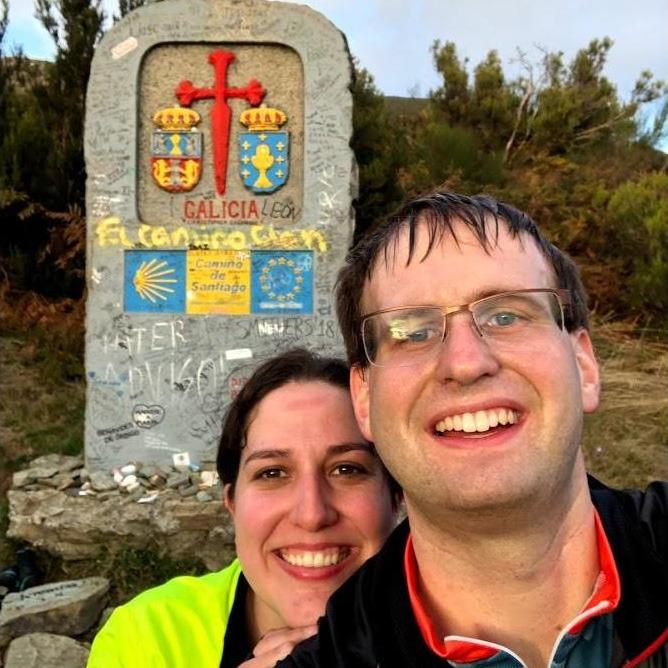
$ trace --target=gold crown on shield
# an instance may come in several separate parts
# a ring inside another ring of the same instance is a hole
[[[248,127],[252,131],[275,131],[288,120],[287,116],[282,110],[275,108],[270,108],[263,104],[262,106],[248,109],[243,112],[240,116],[240,122]]]
[[[192,109],[183,107],[169,107],[157,111],[154,115],[152,119],[155,125],[164,130],[172,131],[181,130],[190,130],[201,121],[200,113]]]

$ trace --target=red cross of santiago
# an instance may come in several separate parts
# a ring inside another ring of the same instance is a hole
[[[213,99],[214,103],[211,112],[211,122],[215,179],[217,192],[221,195],[225,193],[228,160],[231,116],[231,110],[226,101],[230,98],[240,98],[245,99],[253,106],[259,105],[267,92],[258,80],[252,78],[245,88],[227,87],[227,73],[228,67],[235,59],[235,54],[222,50],[216,50],[209,54],[208,61],[214,66],[215,78],[213,87],[196,88],[190,80],[182,80],[176,88],[175,95],[183,106],[189,107],[193,101],[203,99]]]

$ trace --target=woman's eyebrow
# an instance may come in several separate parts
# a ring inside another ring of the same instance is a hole
[[[373,444],[366,442],[361,442],[357,443],[345,443],[332,445],[327,447],[327,451],[328,455],[339,455],[354,451],[362,451],[371,455],[375,456],[376,452]],[[291,450],[287,449],[282,449],[273,448],[267,449],[257,450],[249,454],[242,464],[244,466],[255,460],[278,459],[288,459],[291,455]]]
[[[328,454],[344,454],[352,451],[356,451],[360,450],[375,456],[375,448],[372,443],[364,442],[358,443],[346,443],[328,446]]]
[[[286,449],[265,449],[261,450],[257,450],[248,455],[248,456],[243,463],[245,465],[254,460],[275,459],[284,459],[290,457],[290,450]]]

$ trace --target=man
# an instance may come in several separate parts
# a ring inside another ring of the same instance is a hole
[[[583,414],[596,410],[599,398],[598,367],[588,331],[586,296],[573,261],[546,240],[528,215],[488,197],[441,193],[411,201],[385,224],[366,236],[350,253],[338,279],[337,312],[352,365],[351,384],[356,415],[364,436],[373,441],[391,473],[404,488],[408,522],[399,527],[383,550],[331,598],[317,636],[298,647],[280,667],[324,666],[377,668],[439,666],[593,668],[613,666],[668,667],[668,490],[657,482],[645,492],[616,492],[587,477],[580,445]]]

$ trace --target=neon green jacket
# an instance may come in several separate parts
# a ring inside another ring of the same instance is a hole
[[[224,570],[199,577],[177,577],[162,585],[143,592],[126,604],[115,609],[108,621],[94,639],[86,668],[219,668],[223,650],[224,636],[234,599],[240,571],[240,563],[236,560]]]

